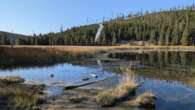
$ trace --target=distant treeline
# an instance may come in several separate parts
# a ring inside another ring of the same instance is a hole
[[[62,29],[57,33],[50,33],[42,35],[35,35],[27,37],[20,36],[16,36],[15,40],[6,37],[10,35],[5,33],[0,35],[0,44],[3,45],[7,44],[26,45],[115,45],[123,43],[129,43],[133,45],[140,45],[140,41],[142,46],[145,44],[150,45],[195,45],[195,10],[194,5],[186,8],[176,8],[164,11],[150,13],[148,12],[142,13],[144,12],[139,12],[135,14],[130,14],[127,16],[121,16],[111,20],[103,22],[104,28],[102,32],[99,40],[95,43],[95,37],[97,30],[99,26],[98,24],[86,25],[87,26],[74,27],[65,31]]]

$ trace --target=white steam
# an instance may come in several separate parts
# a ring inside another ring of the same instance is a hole
[[[99,38],[104,27],[103,24],[99,24],[99,27],[95,37],[95,42],[97,42]]]

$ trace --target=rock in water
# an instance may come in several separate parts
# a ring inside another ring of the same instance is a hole
[[[51,74],[50,77],[53,78],[54,76],[54,74]]]
[[[81,79],[84,81],[87,81],[91,78],[86,77],[86,78]]]
[[[156,98],[154,94],[150,92],[147,92],[142,94],[136,98],[136,101],[139,105],[139,107],[144,108],[155,108],[155,106]]]
[[[95,74],[88,74],[94,78],[98,78],[99,77]]]

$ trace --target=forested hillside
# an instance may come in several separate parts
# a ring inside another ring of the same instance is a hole
[[[30,36],[23,35],[21,34],[17,34],[6,32],[0,31],[0,45],[9,45],[13,44],[18,45],[21,43],[22,44],[24,44],[28,42],[29,37],[32,37]]]
[[[132,45],[171,45],[195,45],[195,14],[194,7],[187,7],[189,8],[177,9],[172,9],[165,11],[156,12],[150,13],[144,13],[140,12],[132,15],[130,14],[127,16],[121,16],[115,19],[109,21],[103,22],[104,28],[101,34],[100,39],[95,43],[95,36],[99,26],[98,24],[86,25],[87,26],[74,27],[70,29],[56,33],[50,33],[42,35],[36,35],[28,37],[25,37],[17,35],[16,39],[14,44],[19,45],[77,45],[117,45],[123,43],[128,43]],[[6,38],[6,34],[0,34],[0,44],[10,44],[9,39]]]

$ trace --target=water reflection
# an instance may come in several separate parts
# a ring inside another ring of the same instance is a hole
[[[137,53],[121,52],[108,54],[110,58],[116,58],[120,59],[122,63],[118,63],[118,65],[116,65],[112,68],[117,68],[121,67],[125,68],[128,67],[128,63],[123,63],[126,62],[132,62],[134,66],[134,70],[136,74],[136,80],[139,82],[144,82],[142,86],[137,90],[137,95],[138,95],[146,91],[152,91],[157,97],[157,103],[156,109],[159,110],[194,110],[195,108],[195,53],[191,52],[181,52],[156,51],[156,52]],[[141,109],[137,109],[135,110],[139,110]]]
[[[82,78],[92,73],[98,75],[97,80],[102,78],[114,76],[110,72],[106,72],[101,70],[107,67],[111,67],[116,68],[121,67],[125,68],[129,66],[129,62],[132,62],[133,71],[135,71],[135,78],[137,82],[144,82],[142,86],[137,90],[137,95],[149,90],[155,93],[157,97],[157,110],[194,110],[195,106],[195,53],[191,52],[173,52],[163,51],[165,52],[155,51],[157,52],[135,53],[124,52],[112,53],[108,56],[111,58],[116,58],[120,59],[107,62],[101,61],[97,61],[100,66],[95,65],[90,62],[86,62],[81,66],[70,64],[64,63],[66,64],[60,64],[53,66],[49,67],[33,68],[18,68],[10,70],[0,70],[0,76],[18,75],[24,78],[29,81],[39,82],[44,83],[50,85],[56,85],[47,89],[51,94],[58,95],[63,89],[58,87],[61,85],[66,85],[74,83],[78,83],[82,82]],[[104,88],[111,88],[115,86],[120,82],[122,78],[122,74],[117,74],[111,79],[88,86],[85,88],[102,88],[103,85]],[[142,109],[135,108],[135,110],[140,110]],[[126,108],[122,107],[124,109],[130,109]]]
[[[0,70],[0,76],[20,76],[24,78],[29,82],[39,83],[43,83],[49,85],[67,85],[71,84],[78,83],[82,82],[82,78],[89,75],[91,73],[95,73],[99,71],[99,68],[97,67],[88,67],[75,65],[64,63],[66,64],[60,64],[53,66],[49,67],[33,68],[18,68],[10,70]],[[98,78],[101,78],[111,76],[110,74],[106,73],[102,76]]]
[[[144,84],[141,88],[138,89],[137,94],[140,94],[149,89],[156,95],[158,100],[157,100],[156,104],[157,104],[156,106],[158,110],[176,110],[174,109],[181,110],[194,110],[195,106],[195,89],[188,87],[178,82],[172,81],[163,80],[159,80],[145,79]]]
[[[158,79],[173,80],[185,82],[185,83],[195,87],[195,53],[193,52],[174,52],[162,51],[158,51],[156,52],[138,53],[131,53],[127,52],[121,53],[113,53],[108,56],[111,58],[118,58],[122,60],[133,62],[134,64],[135,65],[133,66],[138,68],[134,70],[143,76]],[[141,66],[135,66],[136,65],[143,65]],[[119,63],[118,67],[120,65]]]
[[[159,51],[154,51],[156,52],[137,53],[122,52],[114,53],[109,54],[109,57],[112,58],[118,58],[124,60],[135,61],[139,61],[139,64],[143,64],[150,65],[160,68],[168,67],[172,66],[170,67],[181,68],[179,67],[186,69],[192,69],[190,68],[195,67],[195,53],[193,52],[177,52]]]

